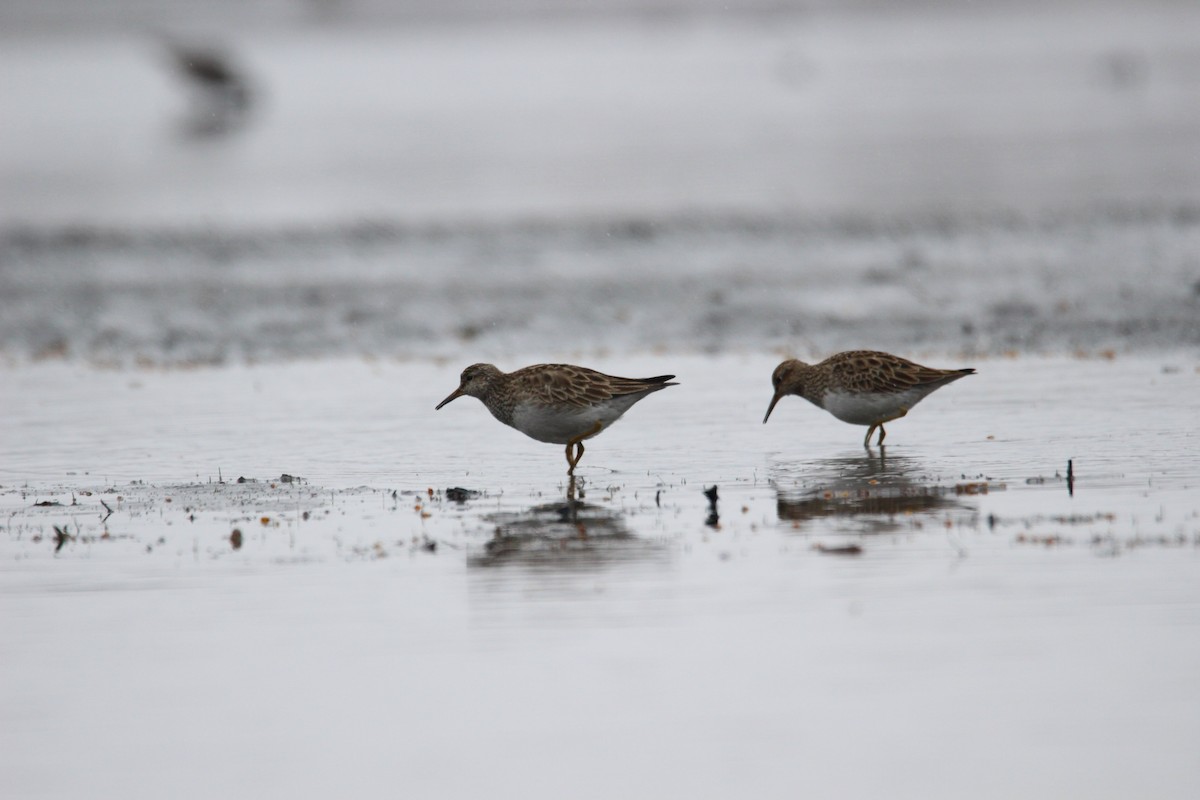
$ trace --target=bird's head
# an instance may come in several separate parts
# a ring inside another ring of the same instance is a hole
[[[790,359],[784,361],[777,366],[772,375],[772,381],[774,393],[762,422],[766,423],[775,406],[781,398],[788,394],[803,394],[805,373],[808,365],[795,359]]]
[[[461,375],[459,387],[435,407],[435,411],[441,408],[453,400],[465,395],[483,398],[494,381],[503,374],[498,368],[491,364],[483,363],[478,363],[465,368]]]

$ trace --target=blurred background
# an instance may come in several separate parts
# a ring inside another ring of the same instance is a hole
[[[1191,349],[1200,343],[1200,5],[1188,0],[1109,0],[1055,3],[846,0],[604,0],[210,0],[0,0],[0,355],[13,363],[58,357],[107,364],[211,364],[333,356],[488,358],[512,367],[526,355],[662,350],[712,352],[777,350],[812,356],[847,347],[968,353]]]

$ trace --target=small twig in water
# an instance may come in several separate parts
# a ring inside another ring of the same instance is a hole
[[[58,553],[62,549],[66,542],[72,538],[68,533],[66,527],[68,526],[61,527],[54,525],[55,536],[54,539],[56,544],[54,553]]]
[[[719,527],[719,515],[717,507],[718,497],[718,488],[714,484],[711,488],[703,490],[705,497],[709,500],[710,508],[705,524],[711,527],[715,528]]]

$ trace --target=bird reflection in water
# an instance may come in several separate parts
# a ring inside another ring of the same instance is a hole
[[[495,527],[494,535],[484,546],[482,551],[468,557],[469,566],[484,567],[512,564],[558,569],[593,568],[617,562],[666,557],[666,546],[653,540],[638,537],[630,529],[620,511],[584,501],[582,487],[572,476],[564,500],[538,505],[523,511],[497,513],[487,518]]]
[[[930,518],[949,514],[972,517],[978,512],[977,506],[958,495],[953,484],[947,486],[920,472],[919,465],[910,457],[887,456],[880,447],[881,454],[815,460],[777,463],[773,469],[773,481],[777,494],[777,513],[780,521],[789,521],[798,529],[815,520],[833,521],[846,531],[860,533],[888,533],[919,526]]]

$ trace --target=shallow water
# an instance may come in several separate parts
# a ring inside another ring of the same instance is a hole
[[[206,796],[281,788],[298,796],[392,791],[474,794],[501,781],[528,796],[603,796],[635,787],[647,793],[897,796],[1190,796],[1200,784],[1194,760],[1200,633],[1200,517],[1195,473],[1197,362],[1193,356],[976,360],[978,375],[937,392],[889,430],[887,449],[864,452],[859,428],[842,424],[798,399],[784,400],[764,427],[772,358],[660,355],[594,361],[612,373],[678,372],[681,386],[648,399],[588,447],[580,469],[581,505],[568,507],[563,453],[499,425],[471,398],[432,410],[456,383],[459,364],[338,361],[214,369],[113,371],[60,363],[6,369],[0,593],[4,718],[0,756],[15,792],[33,797],[102,794]],[[457,503],[445,490],[460,486],[480,493]],[[717,520],[702,489],[718,486]],[[1073,496],[1063,476],[1073,459]]]

